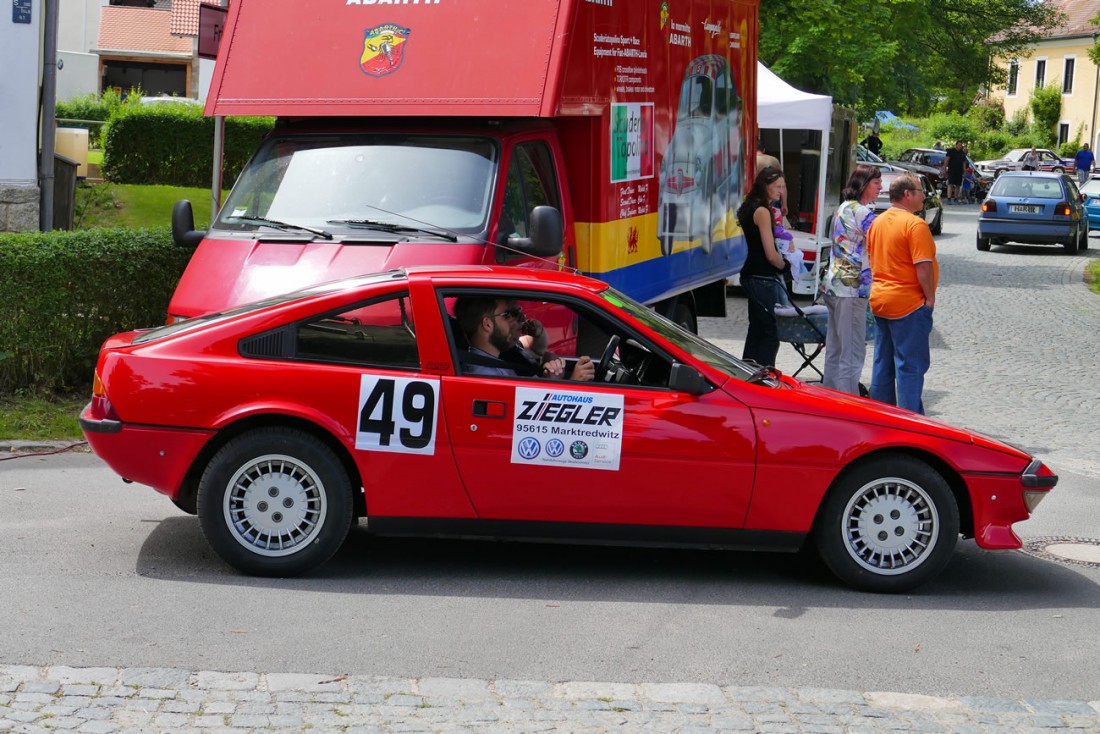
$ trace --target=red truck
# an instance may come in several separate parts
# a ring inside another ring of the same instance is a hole
[[[747,249],[735,216],[753,168],[745,163],[756,137],[756,47],[759,0],[233,0],[224,30],[206,109],[208,116],[275,116],[277,121],[236,182],[208,232],[195,231],[189,202],[178,202],[172,216],[176,242],[196,248],[169,306],[172,318],[198,315],[345,276],[422,264],[503,264],[540,268],[573,268],[603,280],[692,329],[698,315],[725,315],[725,280],[739,271]]]

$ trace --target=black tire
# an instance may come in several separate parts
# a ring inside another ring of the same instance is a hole
[[[989,238],[983,238],[979,236],[977,238],[977,250],[982,251],[989,251],[991,248],[991,242]]]
[[[236,437],[218,451],[207,466],[199,483],[197,509],[204,536],[220,557],[241,572],[261,576],[294,576],[310,570],[329,560],[346,538],[354,515],[352,489],[347,472],[333,451],[314,436],[296,429],[271,427],[254,430]]]
[[[944,215],[943,210],[941,209],[934,223],[930,228],[931,233],[934,235],[938,235],[942,234],[943,219]]]
[[[1084,251],[1088,249],[1089,245],[1089,235],[1091,230],[1088,228],[1086,228],[1083,236],[1080,241],[1079,251]]]
[[[1064,249],[1067,254],[1073,255],[1077,253],[1080,240],[1080,226],[1063,244]]]
[[[669,319],[691,333],[698,333],[697,328],[697,322],[691,308],[686,304],[682,302],[677,302],[673,307],[668,314]]]
[[[994,176],[995,180],[1001,176],[1005,171],[1007,169],[999,169],[994,172]]]
[[[865,591],[893,593],[907,591],[927,582],[940,573],[951,557],[959,535],[959,510],[954,495],[944,478],[926,463],[906,455],[892,454],[878,457],[849,469],[838,478],[824,500],[814,528],[814,541],[824,562],[835,575],[846,584]]]

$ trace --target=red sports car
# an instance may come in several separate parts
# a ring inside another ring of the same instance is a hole
[[[204,534],[221,558],[245,573],[280,576],[304,573],[331,558],[357,518],[369,517],[369,532],[682,544],[793,551],[810,542],[839,579],[871,591],[904,591],[932,579],[947,564],[960,534],[991,550],[1020,548],[1011,524],[1025,520],[1058,479],[1042,462],[1009,445],[896,408],[811,385],[744,363],[596,280],[555,272],[487,267],[394,271],[330,283],[227,311],[111,337],[99,356],[92,399],[80,417],[93,450],[123,477],[166,493],[182,510],[198,514]],[[514,349],[519,322],[538,320],[553,352],[531,362]],[[535,373],[556,354],[567,366],[557,379]],[[493,334],[497,348],[470,349],[484,334]]]

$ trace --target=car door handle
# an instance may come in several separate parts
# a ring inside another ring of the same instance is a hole
[[[502,419],[507,418],[507,403],[498,401],[474,400],[472,413],[474,417]]]

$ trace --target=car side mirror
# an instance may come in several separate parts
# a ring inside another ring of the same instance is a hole
[[[696,395],[704,394],[712,389],[710,384],[696,368],[679,362],[672,363],[668,386],[671,390]]]
[[[205,236],[207,232],[195,230],[193,211],[191,202],[187,200],[179,200],[174,204],[171,217],[171,221],[173,240],[177,246],[192,248],[196,248]]]
[[[555,207],[547,206],[535,206],[529,218],[528,229],[529,237],[508,237],[507,244],[509,248],[540,257],[554,257],[560,254],[562,250],[564,234],[564,225],[562,215]]]
[[[1079,199],[1082,203],[1087,202],[1088,198],[1086,194],[1081,193],[1080,195],[1079,193]]]

